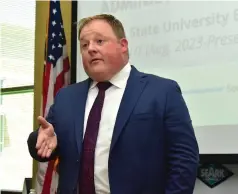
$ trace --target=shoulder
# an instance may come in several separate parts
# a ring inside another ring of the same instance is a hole
[[[80,82],[72,84],[71,84],[67,86],[60,88],[55,97],[55,99],[60,98],[71,97],[78,93],[78,92],[83,91],[83,88],[88,86],[88,80],[85,80]]]
[[[181,93],[181,90],[179,85],[178,82],[172,79],[167,78],[152,74],[140,72],[138,72],[142,75],[147,77],[148,79],[148,86],[151,87],[156,88],[160,88],[160,90],[168,92],[173,91],[177,91]]]

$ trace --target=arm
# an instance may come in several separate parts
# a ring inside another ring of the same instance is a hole
[[[38,128],[37,130],[33,132],[29,135],[27,143],[28,143],[28,147],[30,155],[36,160],[40,162],[46,162],[56,158],[58,155],[59,150],[57,145],[56,150],[54,150],[49,158],[44,158],[40,157],[37,153],[38,149],[36,149],[36,145],[38,136]],[[50,109],[47,117],[46,120],[54,126],[54,105],[52,105]]]
[[[181,93],[180,87],[176,82],[172,81],[172,84],[168,87],[165,118],[167,145],[167,152],[168,166],[166,186],[165,194],[192,194],[194,189],[199,161],[199,150],[197,142],[192,124],[188,110]]]

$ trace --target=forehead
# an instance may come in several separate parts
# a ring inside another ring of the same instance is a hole
[[[80,35],[80,39],[83,39],[87,37],[87,36],[94,35],[100,35],[104,36],[115,37],[115,35],[111,26],[106,21],[102,20],[95,20],[91,21],[82,28]]]

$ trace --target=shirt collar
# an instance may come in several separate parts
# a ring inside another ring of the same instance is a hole
[[[131,66],[129,62],[123,67],[123,69],[122,70],[112,77],[109,81],[110,83],[119,88],[123,88],[125,87],[130,74],[131,68]],[[98,82],[94,81],[93,81],[90,87],[90,89],[94,88]]]

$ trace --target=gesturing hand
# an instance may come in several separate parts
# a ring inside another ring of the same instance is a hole
[[[38,132],[38,136],[36,145],[36,149],[38,149],[38,155],[42,157],[43,158],[48,157],[46,158],[50,157],[50,156],[52,152],[57,146],[57,138],[54,132],[54,128],[53,128],[52,124],[51,124],[45,120],[42,116],[40,116],[37,118],[40,125],[41,125]]]

